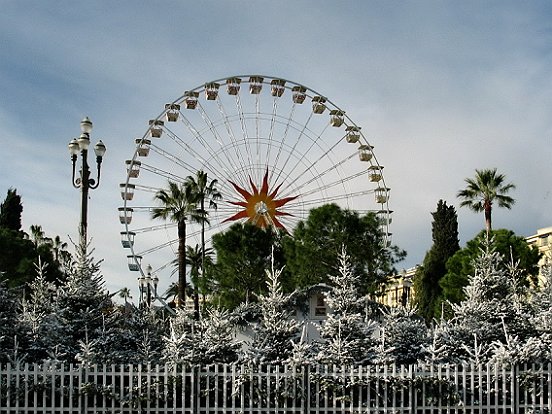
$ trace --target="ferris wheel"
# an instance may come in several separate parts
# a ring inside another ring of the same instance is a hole
[[[248,221],[261,227],[280,227],[291,233],[298,222],[306,219],[311,209],[330,202],[362,214],[372,211],[377,214],[386,245],[389,245],[391,214],[389,207],[389,189],[385,183],[382,166],[378,162],[372,145],[345,112],[326,97],[299,83],[267,76],[249,75],[230,77],[208,82],[188,91],[165,106],[162,112],[146,124],[144,136],[134,139],[135,151],[126,162],[126,182],[119,184],[123,204],[119,209],[119,218],[122,225],[121,242],[127,253],[129,270],[143,273],[142,262],[147,263],[150,272],[170,271],[178,245],[176,223],[151,220],[152,210],[155,206],[155,194],[168,186],[169,181],[181,183],[189,176],[195,177],[198,171],[206,173],[209,181],[214,180],[222,198],[216,202],[217,208],[208,210],[209,225],[205,229],[205,241],[208,248],[212,236],[238,221]],[[201,225],[188,221],[186,245],[200,245]]]

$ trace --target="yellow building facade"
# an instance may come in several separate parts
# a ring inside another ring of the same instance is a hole
[[[548,265],[552,265],[552,226],[547,228],[538,229],[536,234],[526,237],[526,240],[529,245],[537,247],[542,254],[542,256],[539,262],[540,274],[542,274],[542,270],[544,266]]]
[[[395,276],[394,281],[386,286],[378,300],[382,304],[393,307],[401,304],[405,305],[411,302],[415,294],[413,287],[413,279],[418,266],[407,269],[403,269],[401,273]],[[540,270],[546,265],[552,265],[552,226],[536,230],[536,234],[529,236],[525,238],[529,245],[537,247],[543,255],[539,263]]]

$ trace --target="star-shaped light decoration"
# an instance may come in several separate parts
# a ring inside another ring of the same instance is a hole
[[[282,223],[278,220],[277,216],[291,216],[292,214],[278,210],[289,202],[297,198],[299,196],[294,196],[278,199],[276,198],[281,185],[269,193],[268,172],[267,168],[260,191],[249,176],[249,181],[252,191],[250,192],[231,181],[230,182],[238,193],[242,195],[245,201],[232,201],[229,203],[245,208],[224,221],[224,222],[235,221],[241,219],[247,219],[247,221],[263,229],[270,227],[280,228],[286,230]]]

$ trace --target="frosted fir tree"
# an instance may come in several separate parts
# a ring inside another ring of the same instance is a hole
[[[492,345],[490,362],[504,364],[518,364],[536,362],[549,362],[552,355],[549,338],[545,337],[531,337],[524,341],[520,340],[517,335],[510,335],[505,324],[503,325],[505,341],[496,341]]]
[[[215,308],[208,310],[201,320],[195,322],[196,326],[194,332],[191,350],[186,356],[186,362],[193,364],[230,363],[238,360],[238,353],[241,348],[241,343],[235,341],[235,328],[230,319],[229,311]]]
[[[534,288],[532,294],[530,295],[531,299],[530,304],[532,308],[533,314],[530,321],[538,333],[545,334],[552,334],[552,261],[542,267],[541,272],[541,284],[540,288]]]
[[[301,325],[294,317],[294,311],[292,307],[292,295],[283,293],[280,279],[283,269],[275,270],[274,265],[274,255],[272,255],[271,269],[266,271],[268,292],[259,296],[258,304],[260,311],[260,321],[253,326],[254,336],[250,349],[246,357],[250,362],[257,363],[280,364],[289,359],[293,351],[293,343],[298,340]]]
[[[235,361],[238,357],[238,351],[242,345],[234,341],[234,328],[227,311],[216,309],[207,310],[205,317],[198,321],[194,319],[194,312],[184,309],[178,309],[176,314],[169,322],[169,333],[163,336],[163,342],[162,359],[171,366],[182,364],[194,365],[198,364],[227,363]]]
[[[498,343],[506,344],[507,338],[506,331],[511,338],[517,337],[521,341],[525,340],[531,331],[528,319],[530,315],[526,302],[526,293],[520,282],[517,264],[503,265],[504,257],[492,249],[492,240],[486,242],[481,251],[481,255],[475,260],[474,273],[469,279],[469,284],[464,289],[466,299],[458,304],[452,304],[453,316],[450,322],[450,337],[453,341],[447,347],[463,350],[458,357],[470,362],[484,362],[484,358],[492,356],[487,351]],[[485,354],[480,356],[478,361],[474,361],[474,356],[478,354],[478,347],[485,350]]]
[[[424,347],[425,357],[425,362],[431,364],[458,363],[462,361],[458,354],[456,347],[451,347],[450,345],[455,342],[452,339],[450,325],[448,321],[442,318],[436,322],[430,331],[430,342]]]
[[[481,342],[477,334],[478,333],[472,333],[472,341],[466,344],[462,344],[462,347],[465,351],[467,357],[465,362],[473,363],[478,367],[485,363],[489,361],[489,356],[492,355],[492,343],[490,347],[488,344]]]
[[[190,345],[189,339],[186,332],[179,332],[175,329],[172,319],[169,323],[169,330],[168,334],[163,336],[163,344],[162,359],[169,367],[174,367],[185,362],[186,356],[188,352]]]
[[[375,321],[368,319],[365,312],[367,301],[365,297],[361,297],[358,290],[359,282],[358,277],[353,274],[349,257],[343,247],[339,257],[339,267],[337,275],[329,276],[331,288],[325,295],[325,301],[330,311],[320,328],[321,341],[319,345],[319,352],[317,358],[319,362],[331,364],[341,364],[362,363],[372,359],[374,342],[373,333],[377,326]]]
[[[88,366],[96,362],[100,362],[97,357],[97,349],[98,339],[90,340],[88,335],[88,331],[85,329],[85,336],[84,340],[78,340],[79,351],[74,358],[80,363],[84,365]]]
[[[195,333],[194,312],[184,308],[178,308],[175,315],[169,321],[168,333],[162,336],[163,343],[162,348],[162,360],[171,366],[175,366],[190,360],[193,353],[193,338]]]
[[[548,257],[548,263],[541,268],[541,286],[533,289],[530,296],[530,304],[532,311],[529,321],[534,331],[524,343],[525,358],[527,362],[546,362],[552,360],[552,262]]]
[[[291,349],[291,353],[289,357],[283,363],[289,365],[296,367],[304,365],[308,365],[314,362],[313,348],[311,344],[306,340],[306,327],[307,326],[303,325],[301,337],[298,342],[290,338]]]
[[[29,284],[28,295],[22,299],[22,303],[20,319],[21,328],[25,334],[22,343],[26,350],[28,362],[40,362],[45,359],[49,359],[49,352],[57,345],[65,340],[65,333],[58,317],[54,306],[58,290],[54,284],[46,280],[45,271],[47,264],[43,264],[39,256],[38,261],[35,265],[37,275],[33,281]]]
[[[106,363],[122,364],[127,363],[155,363],[160,360],[162,347],[162,337],[164,333],[165,321],[152,309],[142,309],[117,307],[114,312],[106,316],[100,333],[96,335],[97,341],[97,358]]]
[[[59,344],[68,361],[73,361],[79,350],[79,341],[84,340],[85,330],[89,333],[90,340],[94,340],[104,329],[104,318],[114,309],[113,304],[104,286],[103,278],[100,272],[101,261],[95,263],[91,255],[93,251],[88,252],[85,245],[76,246],[76,264],[69,272],[67,278],[60,287],[54,304],[55,312],[61,324],[64,335],[64,341]]]
[[[0,363],[8,362],[8,356],[14,352],[14,348],[17,351],[19,347],[17,341],[18,327],[17,320],[17,314],[18,302],[15,296],[4,281],[0,279]]]
[[[382,362],[387,363],[392,362],[398,364],[414,364],[426,358],[426,350],[430,340],[427,328],[423,319],[417,315],[417,309],[412,306],[397,306],[383,311],[383,319],[381,323],[380,344],[378,359]]]

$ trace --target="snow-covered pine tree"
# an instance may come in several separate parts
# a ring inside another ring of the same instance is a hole
[[[383,311],[383,319],[381,323],[381,340],[384,345],[380,351],[379,359],[385,363],[393,362],[397,364],[414,364],[426,358],[426,350],[429,344],[430,339],[428,334],[428,330],[423,319],[417,315],[417,308],[410,306],[401,306],[389,308]]]
[[[303,327],[301,337],[298,341],[290,340],[291,346],[291,354],[288,359],[283,362],[288,365],[295,366],[308,365],[313,362],[313,348],[311,344],[306,340],[306,327],[304,324]]]
[[[293,349],[293,343],[299,339],[301,325],[294,317],[294,312],[291,306],[292,300],[292,295],[283,293],[280,278],[283,269],[274,269],[274,256],[272,255],[271,270],[266,269],[268,293],[259,296],[260,321],[253,326],[254,337],[246,357],[250,362],[257,363],[280,364],[291,357]]]
[[[55,312],[60,322],[65,339],[59,344],[61,352],[66,355],[66,360],[72,362],[80,351],[79,342],[85,339],[86,330],[91,341],[101,334],[105,327],[105,317],[115,308],[104,286],[103,277],[100,272],[101,261],[95,263],[92,257],[93,250],[89,252],[86,246],[80,245],[76,247],[76,260],[75,267],[70,270],[66,279],[60,287],[54,305]]]
[[[349,257],[343,247],[339,257],[339,269],[336,275],[330,275],[331,288],[325,295],[325,301],[330,311],[320,328],[321,341],[319,345],[319,352],[317,358],[319,362],[330,364],[340,364],[363,363],[369,361],[373,358],[373,349],[375,342],[372,336],[377,326],[376,322],[366,317],[366,311],[367,301],[365,297],[360,297],[358,289],[359,283],[358,277],[353,274]]]
[[[458,357],[467,361],[476,362],[485,362],[485,358],[493,357],[488,351],[492,345],[496,348],[498,344],[506,344],[507,340],[525,340],[530,331],[528,321],[529,316],[524,289],[516,282],[519,278],[517,267],[514,263],[506,267],[502,265],[504,258],[492,249],[492,239],[486,242],[481,250],[481,254],[476,260],[474,267],[474,274],[469,277],[469,284],[464,289],[466,299],[458,304],[452,304],[453,316],[450,322],[449,337],[453,342],[446,345],[450,349],[464,350]],[[484,350],[484,354],[479,353],[478,347]],[[478,361],[473,360],[477,354]]]
[[[105,318],[104,326],[97,337],[97,356],[103,363],[156,363],[160,361],[163,343],[162,338],[165,332],[165,322],[162,318],[161,313],[157,313],[152,309],[141,309],[130,307],[118,307]]]
[[[13,353],[14,349],[18,349],[17,340],[17,310],[19,305],[15,296],[4,281],[0,279],[0,363],[4,363],[8,362],[8,356]]]
[[[449,322],[442,317],[440,320],[435,322],[434,326],[429,330],[430,338],[429,342],[425,349],[425,362],[431,364],[456,363],[462,362],[458,354],[457,348],[451,346],[454,342],[451,336],[451,328]]]
[[[48,358],[48,352],[65,339],[65,334],[62,329],[62,326],[55,312],[54,304],[56,299],[57,289],[54,283],[47,281],[45,275],[47,264],[43,264],[39,256],[38,261],[35,265],[37,275],[33,281],[29,284],[28,295],[23,298],[20,319],[21,328],[25,333],[22,341],[22,345],[25,349],[26,353],[26,360],[29,362],[40,362]]]
[[[184,363],[190,360],[193,353],[193,338],[195,334],[195,328],[194,313],[184,307],[176,309],[176,314],[170,318],[169,323],[168,333],[162,336],[163,343],[162,350],[162,360],[170,366],[175,366],[179,364]]]
[[[200,321],[196,321],[196,327],[194,330],[191,352],[187,354],[186,363],[194,364],[229,363],[237,360],[239,351],[241,347],[241,343],[235,341],[235,328],[230,320],[229,311],[215,308],[207,310],[206,314]]]
[[[530,304],[533,309],[533,315],[531,319],[531,322],[537,331],[541,334],[552,334],[552,261],[542,267],[541,272],[541,287],[535,288],[530,296],[531,298]]]
[[[533,329],[532,333],[523,344],[523,353],[520,362],[547,362],[552,360],[552,259],[549,257],[548,263],[541,268],[541,286],[532,288],[534,289],[529,296],[530,298],[529,304],[532,310],[529,322]]]

